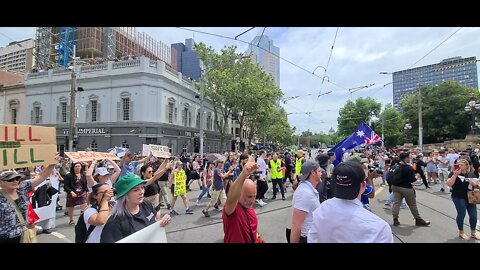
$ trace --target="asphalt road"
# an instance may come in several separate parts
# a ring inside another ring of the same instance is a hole
[[[409,209],[401,209],[400,214],[400,227],[394,227],[391,211],[383,208],[384,203],[388,194],[388,187],[380,187],[381,179],[375,179],[376,197],[370,201],[371,210],[391,225],[395,243],[474,243],[479,241],[472,240],[466,241],[459,239],[455,221],[456,212],[449,192],[440,192],[440,184],[433,185],[431,189],[426,190],[423,186],[415,187],[417,195],[417,203],[420,214],[424,219],[431,221],[431,225],[427,227],[417,227]],[[220,212],[212,208],[209,212],[212,217],[206,218],[201,212],[203,206],[193,207],[195,213],[191,215],[184,214],[183,204],[177,199],[176,210],[181,214],[172,218],[172,222],[166,227],[168,243],[223,243],[223,226]],[[288,188],[286,200],[282,201],[279,195],[276,200],[265,200],[268,204],[263,207],[255,206],[259,222],[259,232],[262,233],[267,242],[274,243],[286,243],[285,234],[285,228],[290,227],[292,211],[291,209],[292,189]],[[52,234],[38,234],[39,243],[74,243],[74,226],[68,224],[69,218],[63,215],[63,211],[57,211],[56,228]],[[193,183],[191,192],[187,192],[189,204],[193,206],[200,191],[197,185]],[[465,231],[469,234],[468,215],[465,219]],[[81,210],[76,206],[74,219],[77,220]],[[271,184],[266,195],[269,199],[272,195]],[[61,196],[61,204],[65,205],[65,195],[64,192]],[[207,204],[209,199],[204,197],[202,203]],[[168,212],[164,207],[162,213]]]

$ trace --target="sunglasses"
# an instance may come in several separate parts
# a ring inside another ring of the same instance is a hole
[[[153,173],[153,170],[149,170],[147,171],[145,172],[147,173]]]
[[[3,181],[8,182],[21,181],[22,180],[21,177],[15,177],[15,178],[7,180],[3,180]]]

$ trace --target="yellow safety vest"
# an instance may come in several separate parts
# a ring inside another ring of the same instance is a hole
[[[271,175],[272,179],[283,179],[283,173],[281,169],[281,160],[279,159],[278,158],[276,162],[272,159],[271,161],[270,159]]]
[[[184,170],[183,169],[177,172],[174,172],[174,196],[180,196],[185,194],[186,192],[186,178],[185,180],[186,175]]]
[[[296,166],[295,173],[297,176],[301,176],[301,174],[302,176],[301,171],[302,162],[304,158],[302,155],[302,157],[297,159],[295,165]]]

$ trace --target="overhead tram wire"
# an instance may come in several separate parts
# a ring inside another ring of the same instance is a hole
[[[444,40],[439,44],[431,50],[425,55],[409,67],[408,69],[412,68],[414,66],[426,57],[435,50],[439,47],[444,43],[447,41],[454,35],[464,27],[460,27],[453,33]]]
[[[248,45],[252,45],[255,46],[255,44],[242,40],[218,34],[211,33],[203,31],[182,27],[176,27],[176,28],[184,30],[189,31],[200,33],[202,34],[214,36],[240,42]],[[322,77],[315,74],[312,74],[312,72],[305,68],[291,61],[273,53],[261,47],[258,47],[261,49],[272,54],[272,55],[277,57],[282,60],[314,76],[320,79],[324,79]],[[341,88],[346,89],[348,89],[344,87],[339,85],[338,84],[331,81],[328,81],[328,82]]]
[[[321,86],[316,100],[314,106],[315,107],[318,100],[321,95],[322,89],[323,91],[323,87],[325,80],[326,75],[327,77],[327,72],[333,51],[337,36],[339,28],[338,26],[337,28],[333,42],[332,46],[331,47],[330,54],[328,59],[327,64],[325,68],[324,77],[323,75]]]

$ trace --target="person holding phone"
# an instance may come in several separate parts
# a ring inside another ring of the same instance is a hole
[[[477,215],[477,209],[476,204],[470,204],[468,201],[468,196],[467,194],[470,186],[472,188],[478,186],[478,180],[475,180],[475,175],[470,170],[470,165],[466,159],[459,159],[453,167],[453,171],[451,172],[446,184],[452,188],[452,200],[455,206],[457,213],[456,221],[459,232],[459,237],[464,240],[469,240],[470,238],[463,230],[463,225],[466,212],[468,212],[471,231],[471,237],[480,240],[480,236],[476,233]]]

